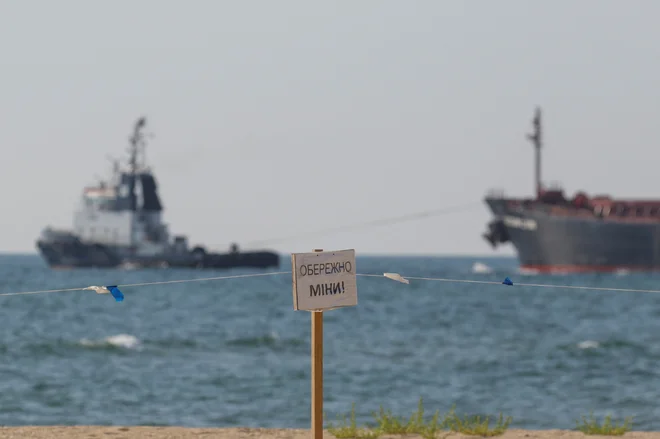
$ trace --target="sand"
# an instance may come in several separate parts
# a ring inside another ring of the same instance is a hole
[[[41,426],[39,427],[0,427],[0,439],[18,438],[33,439],[81,439],[85,438],[106,439],[186,439],[190,438],[201,439],[310,439],[311,434],[310,430],[245,428],[192,428],[170,427],[111,427],[89,426],[62,427],[56,426]],[[549,439],[558,438],[565,439],[614,438],[611,436],[587,436],[580,432],[559,430],[546,430],[538,431],[513,429],[498,437],[502,439]],[[618,437],[634,439],[660,439],[660,432],[630,432]],[[444,439],[451,439],[478,438],[474,436],[465,436],[457,434],[450,434]],[[324,439],[336,439],[330,433],[324,432]],[[418,439],[418,436],[410,435],[404,439]],[[389,436],[389,438],[400,438],[402,436]],[[444,434],[437,437],[443,438]]]

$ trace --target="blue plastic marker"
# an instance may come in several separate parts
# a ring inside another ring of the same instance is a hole
[[[117,302],[120,302],[124,300],[124,296],[122,292],[118,288],[115,284],[111,286],[91,286],[83,289],[86,290],[92,290],[99,294],[110,294],[114,297]]]
[[[116,285],[112,285],[114,286],[107,286],[104,288],[108,289],[117,302],[120,302],[124,300],[124,296],[122,292],[120,291]]]

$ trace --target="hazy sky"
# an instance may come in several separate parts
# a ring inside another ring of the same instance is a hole
[[[157,176],[171,232],[188,234],[192,242],[219,248],[347,224],[474,202],[473,210],[385,227],[302,238],[267,246],[283,252],[349,248],[365,253],[512,254],[511,248],[494,253],[481,237],[490,215],[481,199],[490,188],[503,188],[508,194],[529,195],[533,192],[533,149],[525,138],[536,104],[543,107],[545,127],[544,180],[561,182],[571,195],[578,189],[624,197],[657,197],[658,193],[658,122],[660,118],[660,4],[657,0],[453,1],[314,1],[127,0],[105,1],[0,0],[0,143],[2,150],[0,181],[4,200],[0,224],[0,251],[30,253],[43,226],[69,227],[83,187],[110,173],[108,154],[124,158],[134,119],[144,114],[154,135],[146,154]]]

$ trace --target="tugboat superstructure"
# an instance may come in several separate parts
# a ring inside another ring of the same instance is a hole
[[[264,268],[279,266],[279,255],[270,251],[251,252],[241,253],[235,243],[228,254],[208,253],[201,245],[189,250],[186,236],[181,235],[171,238],[167,225],[162,220],[163,206],[158,194],[156,178],[144,159],[146,118],[137,119],[130,141],[128,165],[123,168],[116,162],[110,181],[100,181],[98,185],[84,188],[79,208],[74,212],[73,231],[58,231],[48,227],[37,242],[37,246],[47,263],[52,267],[118,267],[126,264],[135,267],[183,267],[216,268],[251,267]]]

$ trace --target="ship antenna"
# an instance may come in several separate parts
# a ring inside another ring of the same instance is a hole
[[[533,121],[534,132],[531,134],[527,134],[527,138],[532,141],[535,148],[535,181],[537,198],[540,197],[542,189],[541,178],[541,154],[542,138],[541,115],[541,111],[540,107],[537,107]]]
[[[120,161],[109,155],[105,156],[112,164],[112,175],[114,179],[119,173],[120,171]]]

